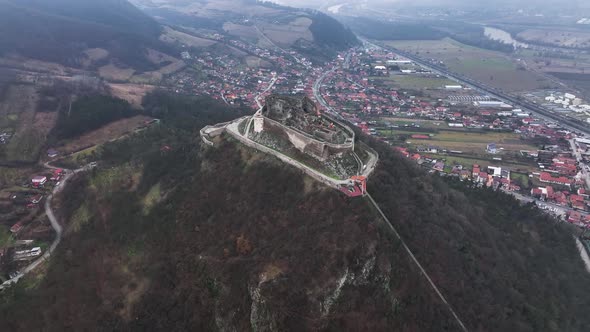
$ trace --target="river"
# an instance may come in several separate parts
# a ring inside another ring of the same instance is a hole
[[[500,29],[489,27],[484,27],[484,32],[485,36],[492,40],[500,41],[501,42],[512,45],[516,48],[529,48],[530,45],[518,41],[513,38],[509,32]]]

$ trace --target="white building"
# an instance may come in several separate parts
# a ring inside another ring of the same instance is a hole
[[[511,108],[512,106],[500,101],[476,101],[475,103],[474,101],[474,106],[479,107],[499,108]]]

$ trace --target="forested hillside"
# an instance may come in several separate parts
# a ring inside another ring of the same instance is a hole
[[[416,269],[364,200],[350,200],[336,191],[328,189],[270,157],[243,147],[229,139],[215,148],[204,148],[195,132],[205,124],[226,120],[241,115],[207,99],[180,98],[158,93],[150,96],[145,105],[147,112],[162,117],[162,124],[122,141],[107,145],[101,152],[100,168],[93,173],[78,177],[67,188],[59,202],[63,219],[68,220],[65,237],[43,279],[30,279],[7,291],[0,299],[0,325],[12,331],[39,330],[60,331],[69,330],[184,331],[236,330],[240,331],[363,330],[455,331],[456,327],[445,308],[420,277]]]
[[[197,132],[205,125],[243,116],[244,112],[204,98],[175,96],[156,91],[144,100],[145,113],[163,119],[161,124],[98,149],[99,169],[76,177],[57,200],[63,220],[67,220],[65,236],[44,275],[26,279],[0,296],[0,326],[11,331],[49,330],[201,331],[216,330],[300,331],[305,330],[344,331],[458,331],[454,320],[366,199],[351,199],[318,183],[269,156],[244,147],[228,137],[218,140],[216,148],[203,147]],[[382,143],[369,142],[380,153],[380,161],[368,189],[471,331],[588,331],[590,319],[583,311],[590,305],[590,283],[568,229],[547,217],[533,206],[522,206],[506,195],[427,175]]]
[[[126,1],[110,0],[93,1],[89,0],[59,0],[56,7],[56,1],[26,0],[0,0],[0,54],[11,54],[15,53],[28,57],[76,67],[84,61],[83,51],[89,48],[104,48],[110,52],[111,57],[127,65],[143,70],[153,69],[153,64],[145,57],[145,48],[151,48],[166,50],[166,46],[157,40],[161,29],[158,23],[141,12]]]
[[[333,18],[320,12],[315,12],[312,17],[313,22],[310,27],[310,31],[312,32],[315,41],[320,45],[324,45],[333,48],[338,51],[343,51],[360,43],[352,31]]]
[[[590,275],[586,272],[573,240],[571,225],[556,222],[533,205],[522,206],[512,196],[486,189],[472,188],[462,182],[451,180],[447,183],[436,177],[426,177],[414,164],[400,158],[387,145],[372,142],[380,154],[380,165],[369,184],[369,191],[441,288],[467,325],[474,330],[508,331],[586,331],[590,326],[590,318],[584,312],[590,304]]]

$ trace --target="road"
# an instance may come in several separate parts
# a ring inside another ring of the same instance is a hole
[[[528,203],[534,202],[538,206],[542,208],[545,207],[552,209],[556,216],[565,217],[567,213],[574,210],[571,208],[539,200],[532,197],[523,195],[518,193],[504,190],[501,190],[505,193],[511,195],[521,202]]]
[[[561,126],[570,131],[575,132],[580,132],[586,135],[590,135],[590,128],[584,124],[551,112],[543,108],[539,105],[529,101],[519,96],[506,93],[465,76],[454,73],[438,65],[430,63],[414,55],[395,48],[379,46],[364,39],[360,39],[366,44],[378,49],[387,50],[403,56],[413,61],[423,67],[437,74],[447,77],[475,90],[512,105],[536,114],[538,117],[550,122],[557,121]]]
[[[582,176],[586,183],[587,188],[590,188],[590,174],[589,174],[585,164],[584,163],[581,153],[577,147],[574,139],[570,139],[569,142],[572,150],[574,154],[581,169],[581,172]]]
[[[250,131],[251,125],[255,116],[259,116],[263,110],[263,106],[260,100],[260,97],[264,94],[272,89],[278,79],[278,78],[275,73],[272,78],[269,85],[265,90],[261,92],[255,97],[255,101],[257,104],[259,108],[257,111],[249,120],[245,130],[244,135],[247,136]]]
[[[325,100],[321,94],[321,86],[328,75],[329,75],[334,72],[337,68],[338,67],[335,67],[330,70],[323,73],[316,81],[313,86],[313,92],[314,96],[319,103],[330,113],[332,114],[336,113],[333,110]]]
[[[64,170],[65,174],[64,178],[61,181],[61,185],[54,187],[51,194],[47,198],[44,206],[46,214],[56,234],[55,238],[51,245],[45,253],[22,270],[14,277],[0,285],[0,291],[11,285],[18,282],[20,279],[43,263],[48,260],[61,241],[63,232],[63,228],[58,221],[51,206],[51,202],[55,194],[56,194],[63,190],[67,183],[74,174],[92,169],[97,165],[94,164],[90,164],[73,171],[69,170]],[[46,162],[45,167],[52,169],[57,169]]]

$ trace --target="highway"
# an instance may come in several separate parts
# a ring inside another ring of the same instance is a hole
[[[423,59],[412,54],[398,49],[377,45],[364,39],[360,39],[366,44],[378,49],[387,50],[393,52],[409,59],[415,62],[421,66],[439,75],[445,76],[473,89],[521,109],[534,113],[538,116],[548,121],[556,121],[563,127],[568,130],[574,132],[580,132],[586,135],[590,135],[590,128],[584,124],[557,114],[553,113],[537,104],[526,100],[522,97],[506,93],[465,76],[454,73],[441,66],[427,62]]]

